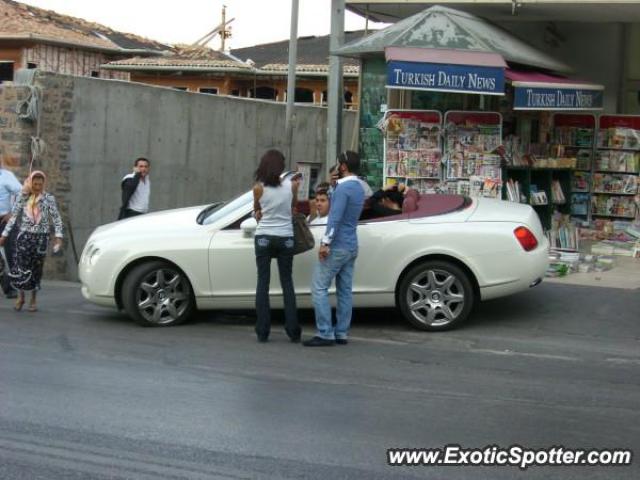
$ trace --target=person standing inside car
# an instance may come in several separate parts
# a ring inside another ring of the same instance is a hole
[[[122,204],[118,218],[118,220],[124,219],[144,214],[149,211],[149,203],[151,187],[149,177],[150,165],[150,161],[144,157],[140,157],[135,160],[133,172],[127,175],[123,178],[121,183],[122,197]]]
[[[255,330],[259,342],[267,342],[270,334],[271,318],[269,295],[269,288],[271,273],[271,262],[274,257],[277,261],[283,295],[285,314],[285,330],[290,340],[295,343],[300,342],[301,330],[298,322],[296,301],[292,275],[293,257],[294,253],[293,210],[296,204],[299,182],[280,178],[285,168],[285,158],[280,151],[273,149],[267,151],[262,157],[258,168],[255,173],[256,182],[253,188],[254,212],[258,225],[255,232],[255,250],[257,270],[256,305],[257,320]]]

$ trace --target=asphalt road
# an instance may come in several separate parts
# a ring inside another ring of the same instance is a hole
[[[192,324],[166,329],[147,329],[136,326],[120,314],[85,303],[74,285],[50,285],[42,292],[40,313],[14,312],[10,300],[0,300],[0,479],[146,479],[273,478],[344,479],[349,478],[510,479],[514,478],[605,479],[640,479],[640,291],[544,284],[524,294],[482,304],[464,329],[431,335],[407,328],[394,311],[356,311],[351,345],[314,350],[288,343],[278,323],[268,344],[256,344],[250,315],[219,313],[201,314]],[[562,445],[568,448],[632,448],[637,456],[628,467],[533,467],[523,472],[514,467],[387,467],[386,450],[393,447],[430,448],[448,444],[477,449],[491,444],[537,448]],[[312,334],[312,313],[304,312],[305,335]]]

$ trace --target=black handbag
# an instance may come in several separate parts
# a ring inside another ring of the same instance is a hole
[[[301,213],[297,213],[293,215],[292,219],[294,235],[294,255],[302,253],[314,248],[315,244],[315,240],[307,224],[305,215]]]

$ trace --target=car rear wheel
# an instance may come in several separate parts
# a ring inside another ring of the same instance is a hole
[[[397,299],[398,305],[405,319],[416,328],[429,331],[441,331],[456,327],[468,317],[474,304],[474,292],[470,278],[462,269],[452,263],[444,261],[426,261],[410,269],[403,278],[399,286]]]
[[[158,261],[153,261],[136,266],[126,277],[122,289],[122,300],[125,311],[135,322],[143,326],[152,327],[177,325],[187,320],[195,308],[195,304],[190,283],[185,275],[176,268],[164,262]]]

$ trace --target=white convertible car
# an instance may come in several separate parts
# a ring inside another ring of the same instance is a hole
[[[540,283],[548,264],[548,244],[537,215],[530,206],[489,199],[474,199],[453,195],[423,195],[415,212],[382,218],[371,218],[371,211],[365,208],[358,228],[359,250],[353,289],[355,307],[398,307],[404,318],[417,328],[425,330],[445,330],[458,325],[467,318],[476,302],[521,292]],[[79,271],[84,297],[94,303],[123,309],[134,320],[144,326],[167,326],[182,323],[197,309],[254,309],[256,280],[251,191],[229,202],[153,213],[99,227],[91,236],[83,251]],[[317,261],[317,248],[294,258],[294,281],[300,307],[311,307],[310,283],[313,264]],[[277,270],[273,267],[271,285],[272,307],[283,306]],[[325,226],[311,226],[318,242]],[[309,205],[300,204],[301,211]]]

